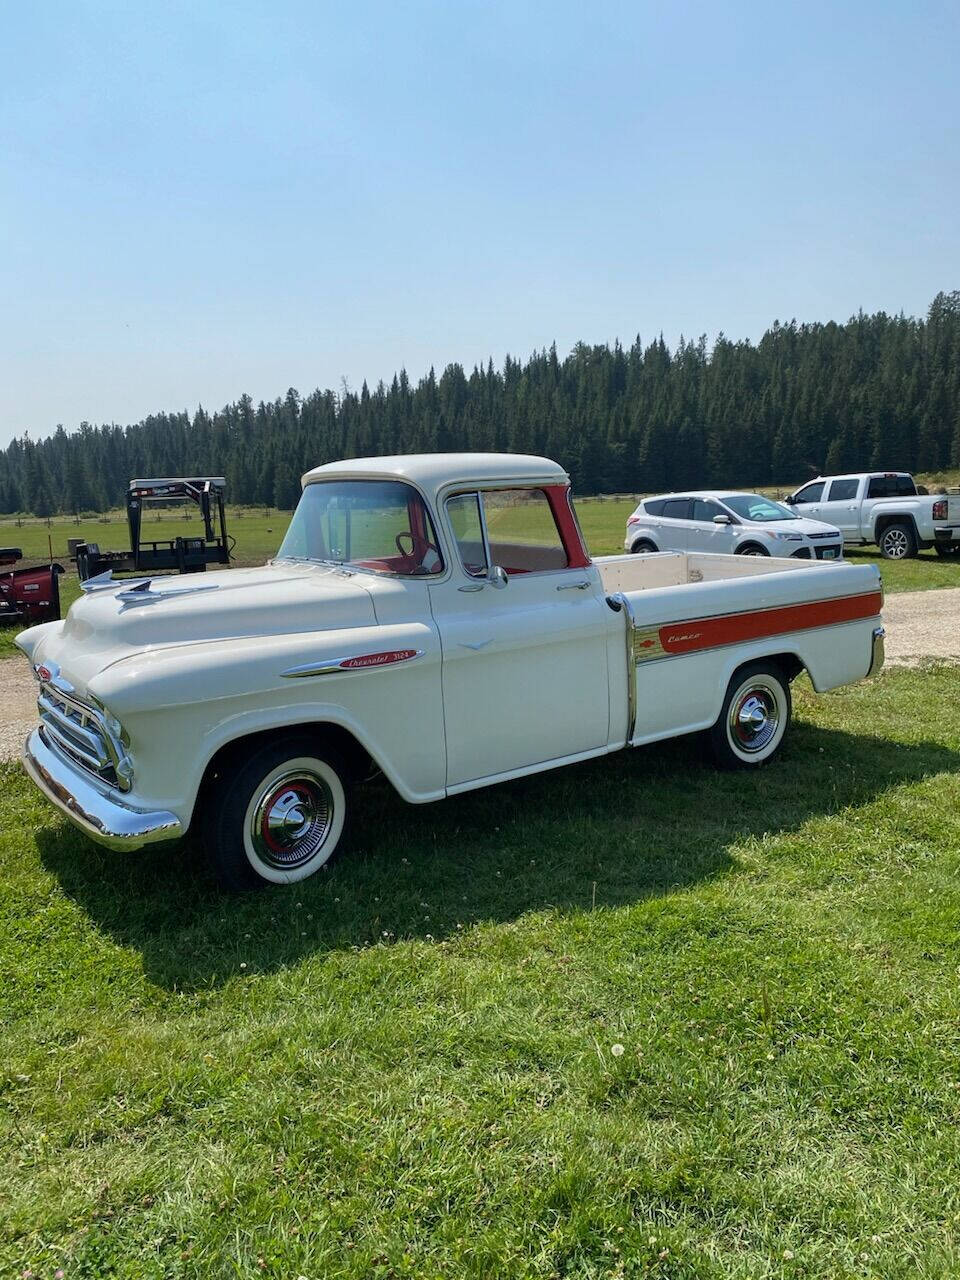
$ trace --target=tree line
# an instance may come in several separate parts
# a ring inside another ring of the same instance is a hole
[[[317,390],[304,398],[291,388],[281,399],[255,404],[247,394],[214,413],[161,412],[128,426],[83,424],[72,434],[59,425],[53,435],[35,442],[26,433],[0,452],[0,511],[44,515],[108,509],[122,503],[128,481],[137,476],[224,474],[230,502],[291,508],[297,500],[300,474],[314,465],[340,458],[393,453],[494,450],[543,454],[565,465],[581,494],[654,491],[690,487],[791,484],[817,473],[879,468],[931,472],[960,466],[960,292],[938,293],[924,318],[861,313],[844,323],[773,324],[756,343],[719,336],[710,350],[705,337],[669,348],[661,336],[648,344],[578,345],[562,360],[553,345],[522,362],[507,356],[499,370],[490,361],[467,374],[459,363],[412,383],[404,371],[370,389]]]

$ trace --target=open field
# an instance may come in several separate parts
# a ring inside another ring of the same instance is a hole
[[[649,748],[419,809],[404,807],[383,784],[368,789],[351,853],[305,886],[236,900],[216,895],[193,849],[121,856],[99,850],[59,822],[13,766],[6,770],[0,843],[2,983],[0,1272],[91,1277],[579,1277],[948,1276],[960,1268],[960,987],[960,685],[953,670],[899,671],[825,697],[797,688],[798,725],[781,762],[755,777],[707,771],[690,740]]]
[[[110,523],[52,520],[49,529],[45,522],[29,522],[20,527],[7,523],[0,526],[0,543],[22,546],[25,563],[47,558],[48,537],[52,544],[54,557],[69,569],[61,580],[61,594],[64,610],[80,594],[76,576],[67,557],[67,538],[80,537],[99,542],[104,549],[128,546],[125,518],[115,513]],[[848,558],[855,563],[875,562],[880,567],[887,593],[960,586],[960,560],[940,560],[932,550],[922,553],[917,559],[899,562],[884,562],[875,547],[862,551],[847,551]],[[277,551],[290,518],[290,513],[246,509],[229,513],[228,529],[237,542],[233,553],[236,566],[262,564]],[[596,555],[622,553],[626,519],[635,505],[630,498],[582,499],[577,505],[583,532],[591,552]],[[162,539],[201,532],[200,523],[173,519],[168,512],[159,523],[152,517],[144,522],[145,537]],[[0,656],[11,653],[14,629],[0,629]]]

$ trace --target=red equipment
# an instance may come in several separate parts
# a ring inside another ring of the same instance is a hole
[[[26,626],[59,619],[61,615],[58,578],[65,570],[60,564],[50,563],[38,567],[6,571],[0,570],[0,626],[16,623]],[[22,556],[21,548],[4,546],[0,551],[0,566],[6,567],[16,563]]]

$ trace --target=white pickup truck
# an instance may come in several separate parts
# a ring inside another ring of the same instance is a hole
[[[90,579],[65,620],[29,628],[16,638],[39,682],[39,724],[24,745],[25,769],[53,804],[89,836],[113,848],[132,849],[198,828],[223,884],[234,889],[302,880],[326,863],[342,842],[354,784],[379,769],[406,801],[420,803],[660,739],[704,730],[719,765],[756,769],[778,752],[791,716],[790,681],[805,668],[818,691],[861,679],[882,664],[881,585],[877,568],[803,560],[675,553],[590,559],[574,513],[568,477],[557,464],[539,457],[469,453],[352,460],[319,467],[305,475],[302,497],[277,556],[263,568],[133,581]]]
[[[800,513],[826,522],[840,529],[845,544],[877,544],[885,559],[897,559],[915,556],[919,550],[933,546],[941,557],[960,556],[960,498],[919,493],[911,474],[896,472],[873,472],[818,478],[802,487],[785,500]]]

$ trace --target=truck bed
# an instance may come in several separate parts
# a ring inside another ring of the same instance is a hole
[[[678,552],[662,552],[643,555],[623,554],[594,558],[593,562],[599,571],[604,588],[608,593],[637,591],[705,582],[715,582],[749,578],[798,570],[853,569],[852,565],[802,559]]]
[[[749,662],[772,658],[792,674],[804,668],[820,693],[864,677],[876,664],[883,588],[876,566],[803,560],[693,553],[605,556],[594,561],[610,603],[624,615],[626,651],[626,696],[629,707],[627,741],[634,745],[709,727],[719,713],[726,688],[735,670]]]

